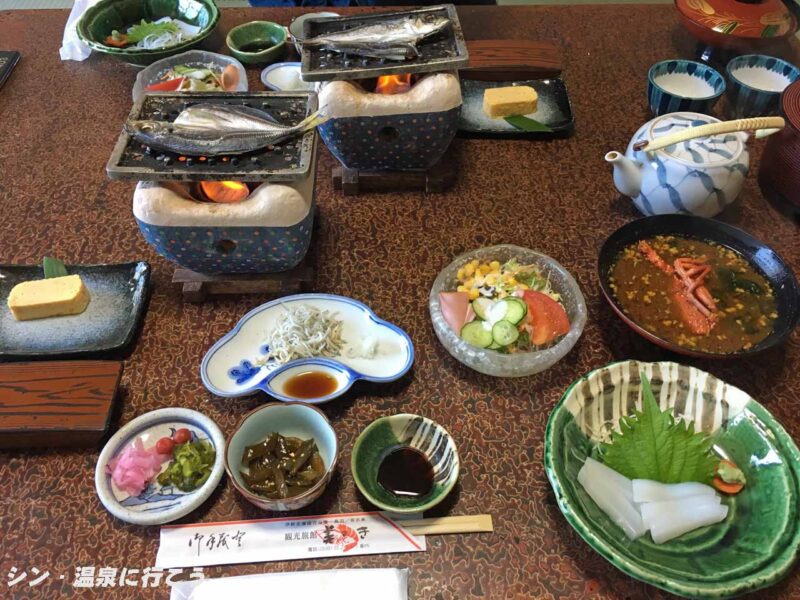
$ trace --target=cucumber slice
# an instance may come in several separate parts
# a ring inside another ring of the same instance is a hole
[[[504,319],[515,325],[521,322],[527,313],[527,304],[522,300],[515,297],[509,297],[502,300],[501,302],[508,304],[504,318]]]
[[[491,345],[487,347],[489,348],[487,349],[497,350],[504,347],[503,345],[496,343],[498,342],[493,341]]]
[[[486,321],[488,312],[495,303],[492,299],[481,297],[472,302],[472,307],[477,317]]]
[[[488,347],[493,342],[493,331],[485,328],[483,321],[472,321],[472,322],[465,324],[461,330],[460,335],[467,343],[482,348]]]
[[[515,342],[519,336],[519,332],[516,325],[506,320],[501,320],[494,324],[491,333],[494,342],[502,346],[507,346]]]

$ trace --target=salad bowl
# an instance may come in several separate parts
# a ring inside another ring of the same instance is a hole
[[[299,399],[284,393],[284,385],[289,376],[310,371],[321,371],[336,381],[333,392],[320,397],[302,399],[305,403],[317,404],[329,401],[345,393],[356,381],[387,382],[399,379],[410,369],[414,359],[413,345],[408,335],[398,327],[377,317],[369,307],[350,298],[328,294],[299,294],[278,299],[259,306],[245,315],[234,328],[211,347],[201,363],[201,378],[208,391],[223,397],[237,397],[249,395],[260,390],[279,400],[289,402]],[[301,305],[332,312],[342,323],[343,352],[337,357],[310,357],[291,360],[283,364],[264,359],[269,350],[266,344],[266,333],[278,325],[287,308]]]
[[[219,21],[219,11],[214,0],[101,0],[96,4],[88,8],[76,25],[78,35],[91,49],[120,59],[130,64],[143,66],[196,47],[209,36]],[[138,23],[142,20],[155,21],[164,17],[169,17],[180,20],[192,26],[199,27],[197,34],[192,38],[168,47],[150,50],[129,47],[123,48],[112,46],[105,43],[106,38],[115,30],[122,32],[132,25]]]
[[[238,74],[238,81],[235,89],[229,91],[244,92],[248,91],[248,84],[246,71],[241,63],[232,57],[203,50],[191,50],[165,58],[155,62],[143,69],[137,75],[132,92],[134,104],[140,99],[148,86],[160,82],[174,67],[183,66],[201,69],[217,68],[220,72],[230,65],[236,68]]]
[[[99,456],[95,471],[95,487],[101,503],[112,515],[126,522],[141,525],[156,525],[174,521],[198,508],[209,497],[220,482],[224,469],[224,457],[225,439],[220,429],[211,419],[196,411],[184,408],[164,408],[149,412],[134,419],[120,429],[108,441]],[[171,437],[181,427],[191,431],[193,440],[208,440],[212,445],[216,454],[209,478],[198,488],[190,492],[184,492],[171,485],[162,486],[156,481],[150,481],[140,495],[133,496],[116,486],[106,468],[110,462],[139,439],[145,448],[152,447],[163,437]]]
[[[626,360],[593,371],[573,383],[551,413],[545,433],[545,469],[562,513],[583,539],[609,562],[630,576],[684,597],[723,598],[767,587],[788,573],[797,557],[800,544],[800,482],[800,452],[790,436],[765,408],[743,391],[697,369],[670,362],[647,363]],[[711,436],[715,450],[739,464],[748,482],[740,494],[723,499],[729,511],[724,521],[683,535],[658,546],[647,535],[631,541],[597,505],[578,482],[577,475],[585,459],[596,454],[599,443],[608,441],[611,430],[619,430],[620,417],[642,407],[642,373],[650,380],[655,397],[663,409],[671,407],[675,417],[694,423],[695,427]]]
[[[429,309],[435,333],[442,344],[454,358],[463,364],[481,373],[499,377],[521,377],[538,373],[549,368],[564,357],[573,347],[579,338],[587,321],[587,309],[583,295],[576,281],[566,269],[551,257],[535,251],[512,245],[500,245],[478,249],[461,255],[440,272],[433,284],[429,298]],[[554,345],[539,350],[504,354],[488,348],[480,348],[467,342],[451,328],[444,315],[440,293],[455,291],[458,270],[474,258],[480,261],[498,261],[502,263],[515,259],[522,264],[536,265],[546,274],[554,290],[560,294],[569,322],[569,331]]]

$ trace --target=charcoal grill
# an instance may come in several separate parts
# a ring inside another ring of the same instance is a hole
[[[304,23],[305,39],[349,30],[355,27],[409,17],[423,20],[441,17],[449,19],[449,26],[437,34],[423,40],[417,45],[418,57],[401,61],[363,57],[329,51],[319,47],[303,47],[301,73],[303,80],[324,82],[319,90],[321,110],[332,118],[319,127],[320,134],[329,149],[346,169],[365,172],[429,170],[441,160],[456,133],[462,100],[457,71],[468,64],[469,58],[458,17],[454,5],[443,5],[411,10],[336,18],[307,19]],[[378,79],[397,75],[413,76],[411,89],[393,95],[394,100],[388,101],[387,96],[373,92]]]
[[[314,172],[317,136],[314,131],[247,154],[211,157],[183,156],[146,147],[122,131],[107,165],[107,173],[111,179],[138,181],[133,204],[133,212],[142,234],[158,253],[183,268],[205,274],[273,273],[292,269],[302,261],[310,245],[314,215]],[[128,118],[173,121],[183,109],[199,103],[241,105],[266,111],[283,124],[294,125],[317,109],[317,95],[309,92],[268,92],[234,93],[173,92],[148,94],[135,103]],[[248,183],[249,196],[239,204],[211,203],[199,191],[201,182]]]

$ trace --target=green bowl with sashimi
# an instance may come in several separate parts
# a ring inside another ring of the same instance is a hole
[[[791,437],[767,410],[746,393],[698,369],[669,362],[647,363],[627,360],[597,369],[573,383],[553,410],[545,433],[545,468],[559,506],[566,519],[589,545],[624,573],[675,594],[695,598],[724,598],[768,587],[787,574],[797,558],[800,541],[800,452]],[[725,521],[684,534],[659,546],[647,534],[632,542],[593,501],[578,482],[577,474],[587,456],[602,442],[608,442],[611,429],[618,429],[619,418],[642,408],[641,372],[648,378],[662,410],[672,406],[675,418],[683,418],[711,436],[716,447],[743,470],[748,483],[739,494],[722,499],[729,508]]]
[[[357,438],[352,451],[351,468],[357,488],[369,502],[382,509],[396,513],[418,513],[432,508],[441,502],[451,491],[458,480],[460,465],[455,443],[446,429],[428,418],[412,414],[398,414],[379,418],[368,425]],[[419,497],[397,496],[383,487],[378,480],[378,471],[382,461],[393,451],[403,447],[411,447],[423,454],[433,469],[433,485],[429,492]]]
[[[219,21],[219,11],[214,0],[102,0],[95,5],[87,9],[76,25],[78,36],[93,50],[118,58],[130,64],[140,66],[147,65],[164,58],[184,52],[199,45],[203,40],[209,36]],[[164,17],[170,17],[200,28],[196,36],[171,46],[152,50],[129,47],[121,48],[106,44],[105,40],[115,30],[123,32],[143,19],[147,21],[154,21]]]

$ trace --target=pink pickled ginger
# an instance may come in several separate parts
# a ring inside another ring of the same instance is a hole
[[[117,487],[132,496],[138,496],[147,486],[148,482],[160,472],[162,464],[171,458],[171,454],[160,454],[153,448],[149,450],[145,449],[141,440],[137,438],[132,445],[128,446],[121,454],[110,460],[106,467],[106,472],[112,476],[112,480]]]

